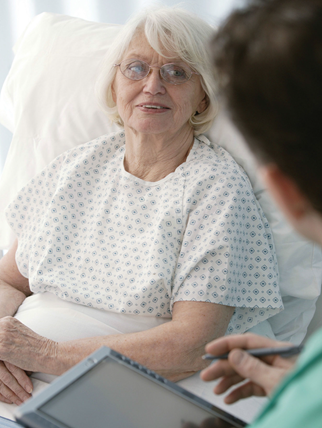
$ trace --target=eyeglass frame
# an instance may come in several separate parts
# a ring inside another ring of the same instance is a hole
[[[200,76],[200,73],[195,72],[191,70],[191,69],[187,64],[186,67],[190,70],[191,74],[189,78],[183,82],[175,83],[170,82],[163,78],[161,71],[162,68],[169,65],[179,65],[175,63],[167,63],[160,67],[152,67],[146,62],[137,58],[128,58],[130,59],[125,59],[119,63],[118,64],[114,64],[114,67],[120,67],[120,70],[123,76],[133,81],[140,81],[142,80],[150,74],[151,70],[155,69],[159,69],[159,73],[161,78],[166,82],[173,85],[179,85],[187,82],[191,79],[193,74]],[[148,73],[143,77],[140,79],[132,79],[124,74],[120,66],[125,61],[130,61],[132,60],[141,62],[145,64],[149,67]]]

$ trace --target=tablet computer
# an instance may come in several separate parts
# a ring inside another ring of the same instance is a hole
[[[23,428],[23,426],[19,424],[18,423],[6,418],[0,416],[0,428]]]
[[[119,353],[106,347],[102,347],[56,380],[43,391],[16,409],[15,414],[16,419],[21,425],[31,428],[186,428],[199,427],[200,424],[222,428],[241,427],[247,426],[245,422],[227,413],[152,371]]]

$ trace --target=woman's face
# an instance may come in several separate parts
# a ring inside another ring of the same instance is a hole
[[[129,128],[138,133],[147,134],[164,134],[169,136],[186,132],[191,130],[188,120],[197,110],[200,114],[206,108],[205,93],[202,88],[199,75],[193,74],[190,80],[179,85],[175,85],[168,83],[161,78],[159,69],[152,69],[149,75],[138,81],[131,80],[124,76],[118,68],[112,87],[113,98],[117,105],[119,114],[124,123],[125,129]],[[140,33],[133,40],[123,59],[139,59],[144,61],[152,67],[160,67],[168,63],[177,63],[185,64],[178,58],[164,58],[154,51],[148,43],[144,35]],[[159,108],[147,107],[152,106]]]

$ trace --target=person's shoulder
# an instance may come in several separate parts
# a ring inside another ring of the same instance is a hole
[[[86,143],[77,146],[65,152],[65,157],[71,160],[80,157],[95,156],[97,153],[100,157],[104,156],[105,157],[109,155],[112,156],[121,148],[125,145],[125,134],[123,129],[119,131],[106,134],[102,135]]]
[[[228,179],[236,183],[244,183],[245,186],[251,187],[248,177],[243,169],[225,149],[218,145],[210,142],[207,137],[203,135],[199,135],[195,140],[194,144],[185,167],[186,177],[190,177],[191,180],[201,179],[213,181],[219,180],[224,181]]]
[[[322,368],[322,327],[320,327],[307,341],[304,351],[301,354],[298,360],[298,364],[300,367],[308,365],[311,361],[315,361],[319,360],[319,363]]]

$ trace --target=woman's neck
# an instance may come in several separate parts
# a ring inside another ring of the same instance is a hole
[[[192,147],[194,139],[193,130],[191,130],[180,135],[165,136],[158,134],[136,134],[132,132],[126,132],[126,147],[124,161],[124,167],[127,172],[143,180],[154,182],[161,180],[169,174],[175,171],[178,166],[185,162]]]

